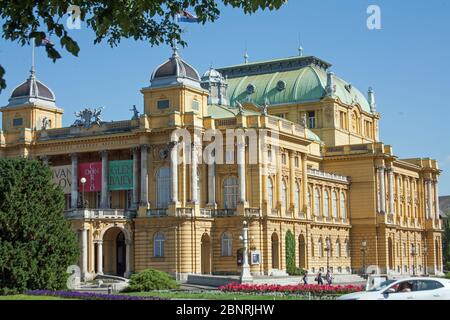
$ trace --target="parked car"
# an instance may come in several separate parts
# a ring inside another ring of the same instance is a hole
[[[339,297],[338,300],[450,300],[450,280],[438,278],[425,278],[415,277],[413,278],[406,278],[395,280],[387,280],[372,288],[366,291],[349,294]]]

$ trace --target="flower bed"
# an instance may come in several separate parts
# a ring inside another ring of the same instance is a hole
[[[364,286],[346,285],[345,286],[341,285],[261,285],[243,284],[233,283],[225,286],[222,286],[218,289],[224,292],[263,294],[272,294],[276,293],[290,295],[306,295],[310,294],[315,296],[334,295],[340,295],[362,291],[364,290]]]
[[[31,291],[26,291],[25,293],[26,295],[41,296],[51,296],[71,299],[90,300],[167,300],[167,299],[156,297],[140,297],[136,296],[120,295],[104,294],[87,292],[67,291],[61,291],[39,290],[33,290]]]

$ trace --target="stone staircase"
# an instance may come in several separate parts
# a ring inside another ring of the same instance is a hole
[[[82,283],[74,289],[79,292],[84,292],[99,293],[108,294],[117,293],[122,291],[128,287],[129,280],[125,278],[115,276],[103,275],[97,275],[94,280]]]

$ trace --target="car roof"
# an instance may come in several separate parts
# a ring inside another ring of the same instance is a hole
[[[395,279],[396,282],[416,281],[418,280],[431,281],[437,281],[447,286],[450,286],[450,280],[448,279],[442,278],[424,277],[410,277],[406,278],[403,278]]]

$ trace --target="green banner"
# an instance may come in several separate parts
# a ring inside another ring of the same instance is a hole
[[[133,190],[133,160],[124,160],[122,161],[110,161],[109,164],[108,187],[110,191],[127,190]]]

